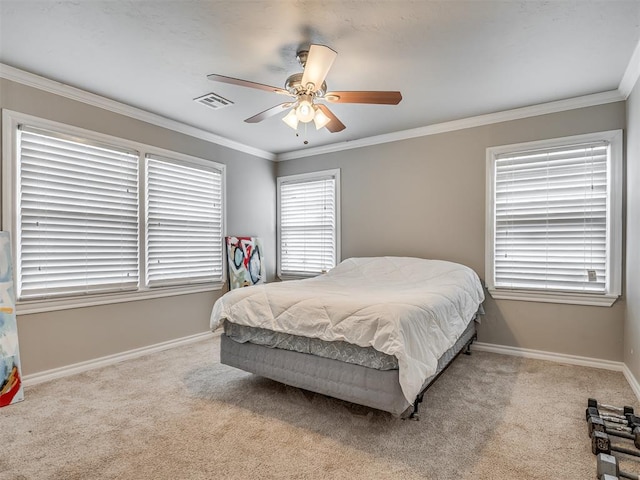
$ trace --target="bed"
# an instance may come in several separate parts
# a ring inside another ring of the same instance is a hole
[[[484,293],[479,278],[471,268],[452,262],[404,257],[348,258],[325,274],[312,278],[264,284],[229,291],[215,302],[211,316],[211,329],[224,328],[221,338],[221,362],[289,385],[385,411],[397,416],[418,418],[418,407],[427,388],[460,352],[467,351],[476,336],[476,323],[481,312]]]

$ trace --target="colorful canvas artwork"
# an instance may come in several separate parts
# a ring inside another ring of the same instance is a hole
[[[24,399],[18,344],[17,325],[15,311],[15,294],[13,282],[12,263],[10,240],[9,232],[0,232],[0,407],[6,406]]]
[[[230,289],[240,288],[253,285],[264,282],[264,271],[262,255],[262,246],[259,238],[255,237],[242,237],[230,236],[226,237],[229,271],[229,277]]]

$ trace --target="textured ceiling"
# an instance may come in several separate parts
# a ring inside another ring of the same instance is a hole
[[[640,37],[640,1],[288,1],[56,1],[0,0],[0,62],[188,124],[258,149],[278,153],[310,147],[353,140],[478,115],[617,89]],[[311,43],[326,44],[339,53],[327,78],[328,90],[401,90],[404,100],[397,106],[342,104],[330,106],[347,128],[339,134],[302,126],[297,135],[276,116],[254,125],[242,120],[284,101],[278,94],[208,81],[207,74],[215,73],[282,87],[287,76],[301,70],[295,58],[298,47]],[[192,100],[212,91],[236,103],[216,112]]]

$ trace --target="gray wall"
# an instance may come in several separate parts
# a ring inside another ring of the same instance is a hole
[[[351,150],[286,161],[278,163],[277,175],[286,175],[333,168],[341,168],[342,259],[354,256],[403,255],[450,260],[468,265],[484,278],[485,208],[485,160],[487,147],[621,128],[625,127],[625,103],[610,104],[512,121]],[[513,301],[494,301],[489,297],[485,305],[487,312],[479,331],[479,340],[483,342],[617,361],[622,361],[624,303],[620,299],[610,308]]]
[[[217,291],[44,313],[18,316],[18,329],[22,364],[25,375],[208,331],[208,320],[213,302],[225,291]],[[0,107],[28,114],[226,164],[227,168],[227,233],[235,235],[256,235],[263,238],[268,278],[273,280],[275,269],[275,166],[273,162],[85,104],[6,80],[0,79]]]
[[[624,327],[624,361],[636,379],[640,379],[640,82],[637,82],[627,102],[626,161],[627,202],[626,207],[627,228],[626,235],[626,307]]]
[[[261,236],[265,245],[268,279],[275,277],[275,176],[341,167],[342,195],[342,257],[380,255],[408,255],[452,260],[469,265],[484,277],[485,151],[486,147],[619,128],[640,124],[640,91],[630,97],[627,119],[623,102],[519,120],[273,164],[272,162],[0,78],[0,107],[9,109],[227,164],[227,233]],[[609,308],[512,301],[486,301],[487,314],[480,328],[480,341],[497,344],[618,361],[623,360],[623,326],[625,330],[624,359],[638,378],[640,363],[636,358],[640,350],[640,283],[638,279],[640,187],[639,170],[640,136],[630,128],[628,171],[627,287],[628,305],[625,316],[624,298]],[[29,374],[207,331],[211,305],[224,292],[211,292],[21,316],[17,317],[24,374]]]

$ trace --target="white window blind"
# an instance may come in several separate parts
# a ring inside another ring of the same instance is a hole
[[[496,156],[494,178],[494,284],[496,288],[531,289],[563,292],[606,293],[608,281],[608,230],[608,166],[609,142],[594,142],[585,144],[528,151],[504,153]]]
[[[223,277],[223,237],[222,172],[216,169],[182,162],[153,155],[147,155],[147,200],[146,215],[147,231],[146,254],[147,282],[149,286],[220,281]]]
[[[138,152],[85,141],[51,131],[23,126],[19,128],[19,183],[17,199],[19,215],[18,224],[18,299],[26,299],[137,289],[138,278]]]
[[[333,173],[298,177],[288,180],[286,176],[279,179],[279,197],[280,275],[312,275],[319,274],[336,266],[337,254],[337,173]]]

